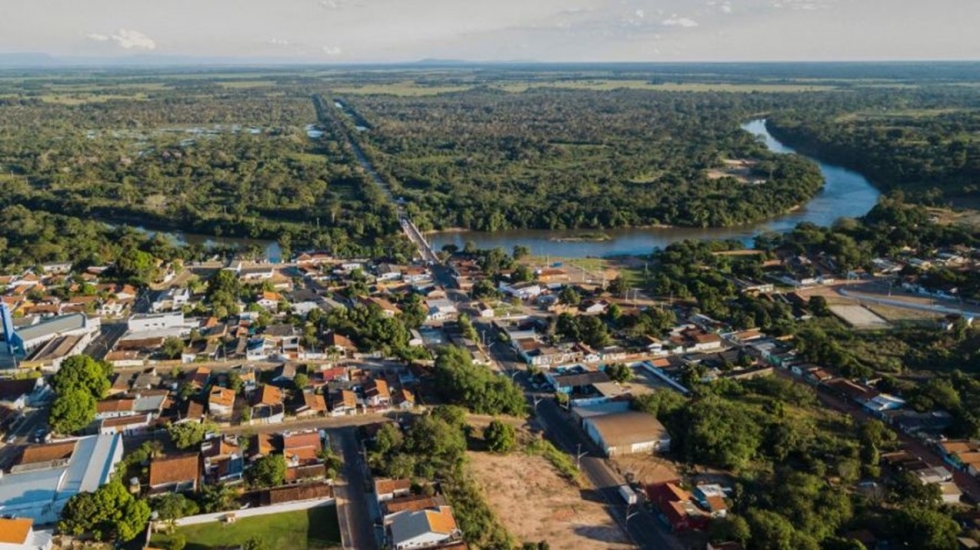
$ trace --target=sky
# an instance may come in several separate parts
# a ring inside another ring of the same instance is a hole
[[[980,0],[0,0],[0,53],[40,52],[58,56],[120,57],[146,55],[322,63],[397,62],[437,59],[480,61],[555,61],[578,62],[629,61],[765,61],[980,60]]]

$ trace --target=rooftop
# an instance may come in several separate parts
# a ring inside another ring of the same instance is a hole
[[[76,440],[62,442],[42,445],[32,445],[24,448],[20,457],[17,462],[17,466],[47,463],[54,461],[70,459],[74,452],[76,447]]]
[[[588,419],[599,433],[606,444],[610,446],[629,445],[661,438],[667,434],[666,428],[653,416],[646,413],[630,411],[593,417]]]
[[[149,468],[149,485],[152,487],[198,479],[200,472],[200,458],[198,453],[153,459]]]
[[[16,332],[22,340],[27,341],[45,337],[50,335],[83,329],[88,325],[88,319],[85,314],[78,313],[53,318],[46,320],[26,328],[20,329]]]
[[[16,518],[10,519],[4,518],[0,518],[0,544],[6,544],[23,545],[27,543],[28,536],[32,530],[33,520],[29,518]]]

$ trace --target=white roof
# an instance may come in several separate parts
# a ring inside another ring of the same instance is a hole
[[[7,506],[16,508],[36,502],[39,503],[59,501],[79,492],[92,492],[108,481],[116,461],[117,451],[122,445],[122,437],[118,435],[99,435],[79,438],[67,465],[8,474],[0,476],[0,510]]]

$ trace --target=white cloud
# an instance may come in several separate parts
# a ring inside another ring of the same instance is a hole
[[[88,39],[99,42],[105,42],[111,39],[109,36],[102,34],[95,33],[91,33],[86,36]]]
[[[720,8],[720,9],[723,13],[730,14],[732,13],[732,8],[730,4],[731,3],[725,2]]]
[[[637,9],[635,13],[636,17],[637,17],[641,19],[645,17],[645,13],[644,10],[640,9]]]
[[[337,9],[340,7],[338,2],[335,0],[320,0],[319,5],[325,9]]]
[[[126,49],[152,50],[156,49],[156,45],[155,41],[140,31],[124,29],[120,29],[117,34],[112,34],[110,38],[123,48]]]
[[[273,38],[266,41],[266,44],[277,46],[290,46],[290,41],[286,39],[277,38]]]
[[[675,26],[679,27],[688,28],[697,27],[698,23],[691,19],[684,17],[679,17],[675,14],[671,17],[661,22],[665,26]]]
[[[324,53],[330,56],[334,56],[335,57],[340,55],[344,52],[340,47],[334,46],[323,46],[322,49]]]

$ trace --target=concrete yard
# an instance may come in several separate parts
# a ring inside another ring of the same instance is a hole
[[[873,312],[863,306],[857,305],[832,305],[828,307],[832,313],[854,328],[865,329],[886,328],[890,326],[887,321]]]

